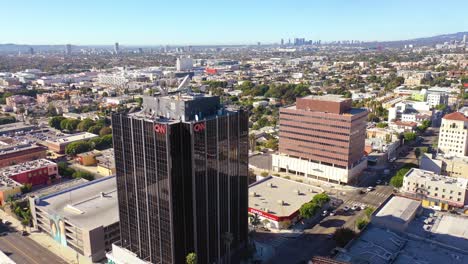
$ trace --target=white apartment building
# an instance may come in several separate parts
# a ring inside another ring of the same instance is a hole
[[[177,58],[176,65],[176,70],[179,71],[184,71],[191,70],[193,66],[193,59],[188,57],[179,57],[181,58]]]
[[[435,174],[434,172],[413,168],[404,176],[402,189],[401,190],[406,193],[416,197],[422,199],[422,205],[425,207],[430,207],[437,210],[450,210],[453,208],[463,208],[468,201],[468,179],[456,178]]]
[[[440,130],[438,146],[439,151],[445,154],[457,157],[462,157],[468,155],[468,147],[467,143],[468,139],[468,118],[462,113],[458,112],[454,112],[443,117],[441,126]]]
[[[433,115],[430,105],[426,102],[403,101],[395,104],[395,106],[388,109],[389,113],[388,114],[388,122],[390,123],[396,120],[400,120],[404,122],[419,122],[423,120],[431,120]]]
[[[448,103],[448,94],[447,94],[443,92],[429,92],[427,95],[427,102],[430,106],[431,107],[435,107],[440,104],[443,104],[447,105]]]

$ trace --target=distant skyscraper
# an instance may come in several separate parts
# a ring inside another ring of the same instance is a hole
[[[191,70],[193,66],[193,62],[192,58],[186,57],[179,57],[181,58],[177,58],[176,65],[176,70],[179,71],[184,71]]]
[[[30,55],[34,55],[35,53],[34,49],[31,47],[30,47],[28,52],[29,52]]]
[[[117,41],[114,45],[114,52],[115,54],[119,54],[119,44]]]
[[[284,46],[284,39],[282,37],[280,44],[281,42],[281,46]]]
[[[143,54],[143,49],[142,48],[138,48],[138,52],[139,54]]]
[[[67,44],[66,47],[66,55],[71,55],[72,51],[72,48],[71,44]]]
[[[189,94],[152,97],[145,97],[143,103],[145,112],[130,115],[118,114],[113,115],[112,119],[121,233],[120,244],[114,245],[112,253],[108,254],[108,258],[116,263],[185,263],[186,255],[192,252],[196,253],[198,263],[226,263],[231,254],[247,243],[248,222],[248,113],[242,110],[225,110],[217,96]],[[132,251],[142,262],[135,260]],[[230,244],[225,243],[229,237]]]
[[[467,36],[466,34],[464,35],[463,36],[463,43],[467,43],[467,39],[468,41]]]
[[[291,45],[291,39],[289,37],[288,41],[288,45]]]
[[[260,46],[261,44],[261,42],[257,42],[257,46]]]

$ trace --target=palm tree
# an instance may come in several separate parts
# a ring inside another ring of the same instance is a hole
[[[259,214],[252,214],[248,217],[250,218],[250,222],[254,227],[255,231],[257,227],[260,223],[260,219],[258,215]]]
[[[255,151],[256,141],[256,137],[254,133],[250,133],[252,134],[249,134],[249,140],[250,148],[252,152]]]
[[[196,253],[193,252],[189,253],[186,257],[186,264],[197,264],[197,257]]]

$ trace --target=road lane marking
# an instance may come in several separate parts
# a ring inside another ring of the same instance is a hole
[[[1,239],[4,241],[14,248],[22,255],[31,260],[32,260],[33,263],[40,264],[40,263],[35,260],[31,257],[23,252],[17,247],[6,239]]]

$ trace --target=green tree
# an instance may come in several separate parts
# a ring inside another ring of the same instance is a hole
[[[384,128],[388,127],[388,123],[381,122],[376,125],[378,128]]]
[[[361,231],[369,222],[367,219],[361,218],[356,221],[356,225],[357,229]]]
[[[417,136],[416,133],[412,132],[405,132],[404,135],[403,135],[406,142],[411,142],[415,140]]]
[[[374,213],[375,209],[374,207],[367,207],[364,211],[365,214],[367,218],[368,219],[370,220],[373,213]]]
[[[186,264],[197,264],[197,257],[195,253],[193,252],[189,253],[186,257]]]
[[[78,142],[73,142],[68,145],[67,146],[65,149],[65,153],[68,155],[74,155],[85,152],[90,151],[93,147],[91,143],[87,141],[76,141]]]
[[[356,233],[352,230],[348,228],[339,228],[335,231],[334,235],[334,239],[339,247],[343,247],[347,245],[350,241],[356,237]]]
[[[107,135],[112,134],[112,129],[109,127],[104,127],[99,131],[99,135],[102,136],[103,136]]]
[[[95,148],[99,150],[106,149],[112,147],[112,134],[108,134],[110,135],[105,135],[101,137],[94,138],[90,140],[90,145],[91,143],[92,148]]]
[[[421,157],[421,152],[420,148],[416,148],[414,149],[414,153],[415,155],[417,160],[419,160],[420,155]]]
[[[25,184],[20,188],[23,195],[24,194],[29,193],[32,189],[32,184],[28,183]]]
[[[72,177],[77,179],[82,178],[87,180],[90,181],[94,180],[94,176],[90,173],[82,171],[75,171],[72,175]]]
[[[319,194],[318,194],[313,197],[312,202],[316,204],[320,207],[321,207],[326,204],[326,203],[330,201],[330,197],[324,192]]]
[[[313,202],[309,202],[302,205],[299,210],[299,213],[302,218],[310,218],[314,216],[320,207],[315,203]]]
[[[90,127],[94,126],[95,125],[94,121],[88,118],[86,118],[78,123],[77,128],[78,131],[88,131]]]
[[[61,124],[62,121],[66,119],[62,116],[57,116],[50,118],[48,123],[50,124],[48,125],[56,129],[60,130],[62,129]]]
[[[256,228],[260,223],[260,219],[258,215],[259,214],[250,214],[249,217],[251,225],[255,227],[253,228],[256,229]]]
[[[390,183],[393,186],[397,188],[403,187],[402,186],[404,177],[411,168],[416,167],[414,164],[408,164],[404,166],[404,167],[397,171],[395,175],[391,178]]]
[[[275,150],[279,149],[278,148],[278,139],[274,138],[270,138],[270,139],[266,141],[264,146],[267,148]]]
[[[94,134],[99,135],[100,130],[103,128],[101,125],[93,125],[95,126],[91,126],[88,130],[89,133],[93,133]]]
[[[57,163],[59,174],[60,175],[67,178],[71,178],[73,174],[75,171],[74,169],[69,167],[67,162],[59,162]]]

